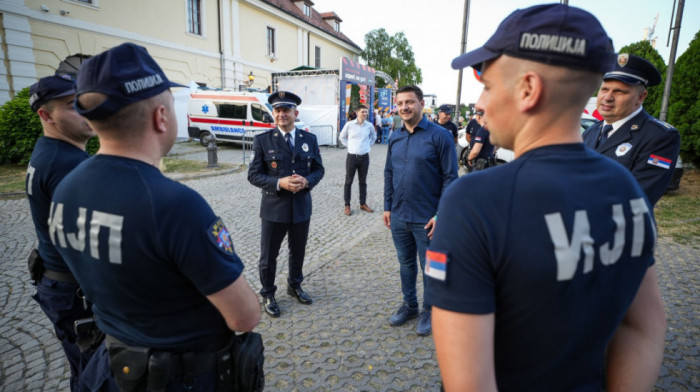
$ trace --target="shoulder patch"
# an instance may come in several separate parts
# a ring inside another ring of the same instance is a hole
[[[207,231],[207,236],[217,248],[226,254],[230,255],[234,255],[234,250],[232,241],[230,235],[221,218],[217,217],[216,221],[214,221]]]
[[[446,279],[448,257],[446,253],[431,250],[427,250],[426,253],[425,270],[425,274],[430,277],[440,281],[445,281]]]

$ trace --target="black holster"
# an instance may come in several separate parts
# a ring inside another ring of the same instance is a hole
[[[43,260],[40,256],[37,249],[33,249],[30,253],[28,257],[28,268],[30,275],[31,283],[36,286],[40,281],[43,275],[45,270]]]
[[[235,342],[231,348],[231,353],[233,358],[234,372],[234,386],[233,390],[237,392],[261,392],[264,388],[264,347],[261,335],[254,332],[249,332],[234,336]]]
[[[74,323],[74,329],[77,337],[76,344],[79,348],[81,352],[92,351],[96,350],[104,339],[105,335],[97,326],[93,317],[75,320]]]
[[[148,368],[150,356],[150,348],[142,347],[134,347],[122,345],[121,342],[115,342],[111,341],[108,346],[110,358],[110,368],[117,384],[121,391],[128,392],[145,391],[147,386],[147,378],[146,376]]]

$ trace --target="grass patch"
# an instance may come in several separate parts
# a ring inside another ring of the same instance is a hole
[[[688,245],[697,245],[700,238],[700,170],[695,169],[685,169],[681,182],[679,190],[668,193],[662,197],[655,207],[655,215],[660,237],[670,237],[677,242]]]
[[[27,169],[27,165],[0,165],[0,194],[5,193],[25,192],[25,182]],[[196,173],[214,170],[232,169],[238,166],[228,163],[219,163],[219,167],[215,169],[207,168],[207,162],[175,159],[176,158],[163,158],[164,167],[163,171],[166,173]]]
[[[25,188],[25,182],[27,169],[27,165],[0,165],[0,193],[5,193],[24,192]]]
[[[180,159],[165,157],[163,160],[163,167],[160,168],[166,173],[194,173],[212,170],[211,168],[207,168],[207,162]],[[231,169],[236,167],[235,165],[227,163],[218,163],[219,167],[213,170]]]

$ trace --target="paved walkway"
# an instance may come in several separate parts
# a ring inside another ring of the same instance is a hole
[[[416,320],[394,329],[388,325],[387,318],[398,306],[401,298],[396,257],[390,234],[381,221],[385,145],[373,147],[368,180],[368,204],[377,211],[373,215],[358,210],[357,185],[353,188],[353,216],[343,215],[343,194],[345,150],[321,147],[327,174],[313,192],[314,210],[307,249],[304,288],[315,298],[312,307],[299,304],[285,293],[287,250],[281,250],[277,281],[279,289],[277,298],[283,315],[277,320],[264,316],[256,330],[262,334],[266,345],[266,391],[438,391],[439,377],[432,338],[415,335]],[[36,242],[26,199],[0,200],[0,391],[68,391],[68,366],[54,337],[51,325],[31,297],[35,290],[28,282],[25,257]],[[669,318],[667,348],[662,375],[657,385],[657,391],[700,391],[698,340],[700,328],[698,317],[698,249],[661,240],[657,250],[659,273]],[[256,267],[259,254],[259,216],[260,191],[248,183],[245,170],[226,170],[227,174],[187,180],[191,176],[173,175],[202,194],[223,219],[232,234],[236,250],[246,265],[245,275],[255,291],[260,289]],[[206,152],[200,145],[177,143],[171,154],[184,159],[206,160]],[[219,162],[242,164],[241,149],[221,144],[218,156]]]

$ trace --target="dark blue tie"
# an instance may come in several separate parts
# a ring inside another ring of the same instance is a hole
[[[596,144],[596,148],[601,145],[606,141],[608,137],[608,133],[613,129],[613,125],[607,124],[602,129],[597,142]]]
[[[285,132],[285,139],[291,151],[293,152],[294,150],[291,140],[291,133],[287,132],[286,134]]]

